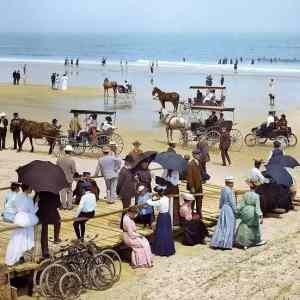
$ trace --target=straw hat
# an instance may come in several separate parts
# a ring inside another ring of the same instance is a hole
[[[5,112],[1,112],[0,115],[0,117],[6,117],[6,113]]]
[[[227,176],[224,178],[225,182],[234,182],[234,177],[232,176]]]
[[[111,150],[108,146],[104,146],[102,149],[102,152],[105,153],[109,153]]]
[[[193,201],[195,200],[194,196],[190,193],[184,192],[185,193],[181,193],[181,198],[184,200],[189,201]]]
[[[139,186],[137,190],[138,192],[142,192],[145,188],[146,187],[142,185],[140,186]]]
[[[70,145],[66,145],[65,150],[64,148],[65,152],[73,152],[73,147]]]
[[[141,146],[141,143],[137,140],[133,142],[132,145],[137,146]]]

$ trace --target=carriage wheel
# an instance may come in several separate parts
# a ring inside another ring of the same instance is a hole
[[[292,147],[296,146],[298,141],[297,137],[293,132],[290,136],[289,134],[288,141],[288,146]]]
[[[115,250],[111,249],[106,249],[102,251],[101,254],[105,254],[107,255],[113,260],[115,272],[114,280],[115,282],[119,281],[121,275],[122,269],[122,264],[121,259],[119,255]]]
[[[105,290],[109,288],[113,285],[114,281],[114,275],[111,270],[110,267],[104,264],[98,264],[94,265],[90,273],[91,279],[93,286],[96,290]]]
[[[122,138],[119,134],[115,133],[113,133],[110,137],[110,142],[114,142],[116,145],[116,152],[119,156],[122,152],[124,147],[124,143]]]
[[[241,132],[237,129],[232,129],[230,133],[231,139],[231,144],[230,149],[233,151],[240,151],[243,145],[243,136]]]
[[[43,295],[47,298],[56,297],[60,297],[58,287],[60,278],[66,273],[68,272],[67,268],[59,264],[51,264],[45,268],[42,273],[40,277],[40,289]]]
[[[59,283],[59,290],[61,298],[70,300],[72,299],[76,299],[80,296],[81,290],[82,285],[80,277],[75,273],[73,272],[67,272],[60,278]]]
[[[185,130],[181,130],[180,132],[179,143],[182,144],[183,147],[187,147],[188,145],[189,140],[188,137],[188,131]]]
[[[56,142],[54,146],[53,151],[54,155],[58,158],[64,155],[64,151],[65,145],[59,142]]]
[[[51,261],[50,259],[46,259],[41,262],[38,267],[34,272],[33,277],[33,288],[35,292],[42,292],[42,290],[40,288],[40,281],[41,275],[44,269],[49,265],[50,265]],[[45,297],[47,296],[45,295],[41,295]]]
[[[206,140],[208,144],[209,148],[212,152],[216,152],[219,151],[220,137],[220,133],[218,131],[210,130],[206,135]]]
[[[257,141],[257,139],[255,135],[251,133],[250,133],[246,135],[244,139],[245,144],[250,147],[252,147],[256,145]]]

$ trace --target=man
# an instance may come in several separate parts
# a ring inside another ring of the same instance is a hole
[[[39,223],[42,224],[41,235],[41,242],[42,254],[43,258],[49,257],[48,236],[48,225],[54,225],[54,243],[59,244],[61,241],[59,237],[60,231],[60,216],[58,210],[60,206],[60,198],[58,194],[54,194],[49,192],[39,192],[36,197],[38,201],[38,208],[37,215],[39,219]]]
[[[118,174],[120,170],[121,166],[121,160],[119,159],[115,156],[111,154],[111,149],[106,146],[102,148],[103,156],[99,159],[94,175],[95,177],[99,175],[100,171],[103,176],[105,181],[107,192],[107,202],[110,204],[114,203],[117,197],[116,193],[116,189],[118,181]]]
[[[125,209],[131,206],[131,202],[132,198],[134,198],[136,194],[136,184],[133,172],[132,171],[132,165],[134,162],[133,158],[129,155],[127,155],[124,160],[125,164],[120,171],[118,179],[116,191],[121,200],[123,205],[123,209]],[[123,228],[123,218],[125,214],[123,212],[121,220],[120,228]]]
[[[102,125],[102,130],[107,134],[111,134],[113,129],[114,129],[113,125],[112,124],[112,118],[110,116],[106,116],[104,123]]]
[[[231,164],[231,160],[228,153],[229,149],[231,145],[231,139],[229,131],[227,128],[223,127],[222,129],[221,127],[220,143],[219,147],[220,149],[223,166],[226,166],[226,159],[228,163],[230,166]]]
[[[202,173],[201,156],[201,152],[197,149],[192,151],[193,159],[188,163],[187,172],[187,187],[189,191],[193,194],[198,193],[202,193]],[[195,195],[196,208],[197,212],[200,216],[201,218],[202,214],[202,201],[203,197],[201,195],[197,195],[196,197]],[[193,205],[194,207],[194,202]]]
[[[176,143],[172,141],[171,140],[168,144],[167,152],[175,152],[176,153],[175,147],[176,149]]]
[[[251,169],[249,180],[250,178],[251,182],[255,183],[257,186],[262,184],[270,182],[269,181],[269,180],[263,176],[260,170],[260,168],[262,164],[263,160],[254,160],[254,168]]]
[[[12,149],[16,150],[21,147],[21,136],[20,119],[18,113],[13,113],[13,119],[11,120],[10,127],[10,131],[13,135],[14,148]]]
[[[55,89],[56,77],[56,73],[52,73],[51,78],[50,76],[51,81],[51,85],[52,89]]]
[[[222,73],[220,81],[221,86],[225,85],[224,84],[224,79],[225,81],[224,76]]]
[[[78,134],[81,129],[81,126],[78,118],[78,114],[76,113],[74,113],[74,117],[71,120],[69,126],[69,133],[70,137],[71,137],[75,138]]]
[[[18,86],[21,78],[21,74],[19,69],[16,73],[16,83]]]
[[[270,106],[274,106],[275,104],[275,82],[273,78],[271,78],[268,85],[269,91],[269,102]]]
[[[0,112],[0,151],[6,149],[6,136],[7,132],[8,120],[6,119],[6,115],[3,111],[1,114]]]
[[[198,141],[196,148],[197,149],[198,149],[201,154],[201,164],[204,171],[206,172],[206,164],[210,161],[209,148],[206,137],[204,136],[199,136]]]
[[[205,122],[205,127],[210,127],[214,125],[218,122],[218,117],[217,119],[216,113],[214,110]]]
[[[72,183],[74,179],[74,176],[76,172],[76,165],[74,160],[71,156],[73,149],[71,145],[67,145],[65,148],[65,155],[59,158],[58,159],[56,164],[64,171],[66,178],[66,179],[69,184],[69,186],[63,189],[60,193],[62,208],[71,210],[73,206],[72,203],[72,195],[73,197],[72,188]]]
[[[12,76],[13,76],[13,85],[16,85],[17,79],[16,80],[17,76],[17,73],[15,69]]]
[[[140,142],[136,140],[137,141],[135,141],[131,144],[134,146],[133,150],[128,154],[135,160],[137,160],[142,153],[143,155],[143,151],[140,148],[141,144]]]
[[[275,119],[275,113],[277,112],[273,111],[269,111],[269,113],[267,119],[267,125],[266,123],[267,128],[269,128],[274,127]]]

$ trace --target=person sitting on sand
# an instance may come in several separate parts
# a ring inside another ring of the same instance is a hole
[[[134,220],[138,212],[135,207],[130,207],[124,217],[122,226],[123,232],[123,239],[125,244],[132,249],[131,256],[131,266],[134,268],[149,268],[153,266],[153,255],[151,251],[150,245],[147,239],[137,232],[136,226]]]
[[[180,219],[181,225],[183,229],[183,239],[182,241],[183,245],[193,246],[197,244],[205,244],[205,239],[208,235],[208,231],[205,225],[201,219],[199,214],[193,214],[192,209],[192,204],[195,198],[192,194],[188,193],[181,193],[181,197],[184,202],[180,208]]]
[[[244,194],[240,203],[237,209],[237,216],[241,221],[237,229],[235,242],[238,247],[242,247],[246,250],[248,247],[259,246],[264,245],[266,242],[261,239],[261,235],[260,226],[263,222],[263,215],[260,206],[260,198],[258,194],[254,192],[256,186],[252,179],[246,181],[248,182],[250,189],[250,191]]]

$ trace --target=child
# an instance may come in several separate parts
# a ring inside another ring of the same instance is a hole
[[[145,228],[148,224],[150,228],[151,227],[152,221],[153,212],[153,208],[151,206],[147,205],[146,206],[139,208],[139,212],[138,221],[144,225]],[[152,198],[152,194],[148,192],[147,188],[146,188],[143,186],[139,186],[137,190],[138,193],[137,202],[138,205],[145,204],[147,204],[147,201]]]

